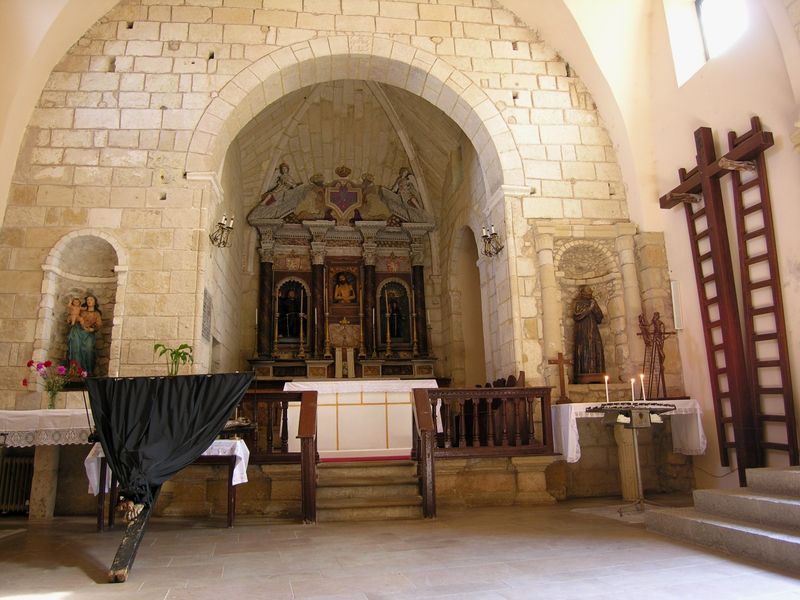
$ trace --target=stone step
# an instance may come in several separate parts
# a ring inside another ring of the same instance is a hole
[[[800,498],[776,495],[753,491],[747,487],[743,489],[713,490],[694,490],[694,503],[695,509],[701,512],[744,520],[756,525],[794,529],[800,533]]]
[[[317,470],[319,482],[323,482],[341,479],[355,479],[392,477],[396,478],[409,477],[416,477],[416,463],[412,461],[401,460],[397,461],[373,461],[320,463]]]
[[[795,467],[773,468],[769,467],[753,469],[747,469],[746,474],[748,488],[752,491],[775,494],[800,498],[800,465]]]
[[[357,479],[345,480],[335,483],[317,484],[317,500],[324,498],[343,498],[382,497],[412,496],[418,493],[420,487],[416,481],[401,480],[399,481],[387,478],[384,482],[378,483],[373,480],[363,480]]]
[[[738,519],[699,512],[693,507],[672,509],[649,509],[645,511],[645,523],[648,530],[709,547],[738,556],[744,556],[748,558],[795,571],[800,570],[800,534],[772,527],[758,526]]]
[[[344,521],[357,521],[403,519],[422,519],[422,500],[420,495],[414,496],[398,496],[390,498],[339,498],[317,499],[317,519],[321,522]]]

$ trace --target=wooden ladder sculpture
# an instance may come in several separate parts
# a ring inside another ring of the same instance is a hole
[[[763,131],[758,117],[752,117],[750,131],[740,136],[731,131],[728,136],[729,151],[717,160],[711,129],[704,127],[696,130],[697,166],[689,171],[679,169],[680,185],[660,199],[661,208],[670,209],[682,202],[685,207],[700,302],[722,466],[730,466],[729,451],[735,450],[740,483],[746,485],[745,468],[765,466],[767,451],[786,451],[791,465],[800,464],[785,324],[764,152],[774,144],[772,133]],[[733,213],[736,225],[743,317],[740,321],[731,248],[728,237],[720,178],[731,173]]]

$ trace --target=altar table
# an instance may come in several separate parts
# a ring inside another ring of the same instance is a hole
[[[303,381],[286,382],[283,391],[305,391],[314,390],[318,392],[317,411],[318,416],[317,433],[317,447],[321,458],[384,457],[410,456],[412,442],[412,405],[414,388],[438,388],[436,381],[428,379],[390,380],[347,379],[349,380]],[[289,431],[296,431],[299,419],[299,406],[289,405]],[[299,440],[289,439],[289,452],[296,452],[300,450]]]
[[[703,428],[699,403],[693,399],[666,399],[658,401],[675,405],[675,410],[661,414],[662,417],[670,417],[674,452],[686,455],[703,455],[706,449],[707,441]],[[554,452],[562,454],[568,463],[577,463],[581,456],[581,451],[577,423],[577,418],[603,418],[603,412],[586,412],[588,408],[602,403],[584,403],[562,404],[552,406],[552,412],[554,436]]]
[[[228,475],[227,522],[229,528],[233,526],[235,515],[235,505],[236,495],[234,486],[247,482],[247,468],[249,460],[249,449],[243,440],[215,440],[194,464],[228,465]],[[111,472],[107,465],[102,446],[97,442],[84,461],[84,465],[89,485],[89,493],[98,496],[98,530],[102,529],[105,507],[105,497],[110,489]],[[114,498],[109,502],[109,525],[113,525]]]
[[[91,431],[92,416],[90,411],[87,418],[87,413],[85,409],[39,409],[37,410],[0,410],[0,446],[19,447],[54,445],[87,444],[89,435]]]

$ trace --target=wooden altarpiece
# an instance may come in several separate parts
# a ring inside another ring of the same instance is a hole
[[[763,130],[758,117],[752,117],[750,131],[738,136],[733,132],[727,133],[729,151],[717,160],[711,128],[703,127],[694,132],[698,165],[690,170],[679,169],[680,185],[659,199],[661,208],[669,210],[682,202],[686,213],[702,317],[722,466],[729,466],[729,451],[735,451],[740,483],[746,485],[746,468],[765,466],[767,451],[787,452],[791,465],[798,465],[798,445],[784,313],[764,152],[774,144],[772,133]],[[730,175],[732,213],[735,224],[734,253],[729,240],[721,178]],[[741,288],[737,291],[732,256],[738,255]],[[740,321],[739,299],[744,313]]]
[[[375,184],[370,174],[362,174],[361,181],[352,181],[348,167],[339,167],[334,180],[326,183],[317,175],[309,182],[266,194],[248,216],[248,223],[258,230],[260,263],[257,320],[257,355],[251,362],[258,376],[277,379],[347,377],[432,377],[434,360],[429,351],[424,282],[424,239],[434,227],[433,220],[426,212],[386,187]]]

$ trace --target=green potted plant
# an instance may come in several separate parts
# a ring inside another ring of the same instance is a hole
[[[186,364],[193,364],[192,346],[184,343],[175,348],[169,347],[161,343],[154,344],[154,355],[156,352],[159,356],[165,356],[167,363],[167,376],[176,376],[181,365]]]

